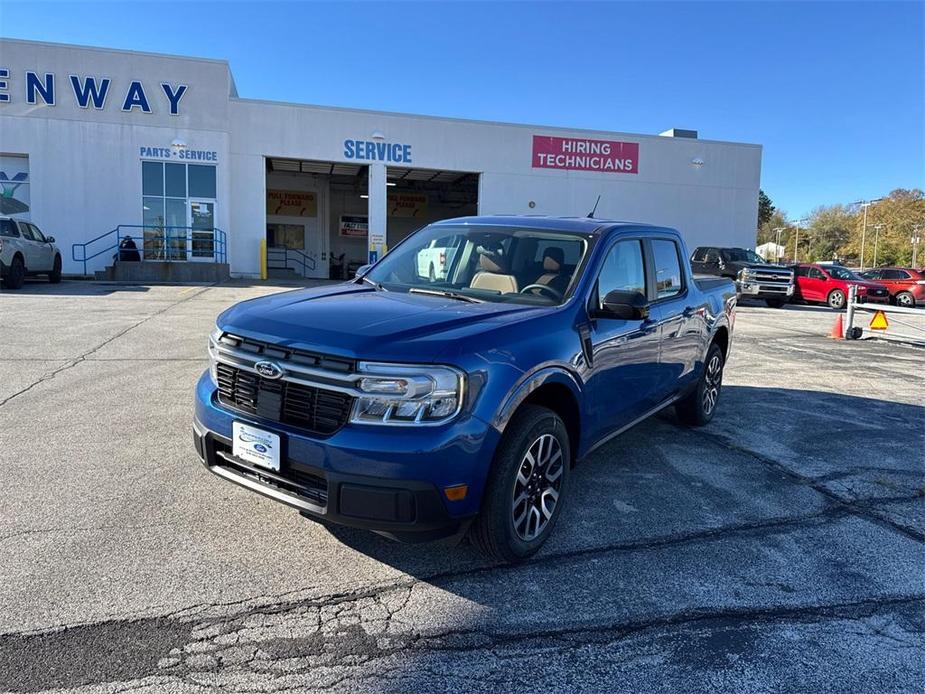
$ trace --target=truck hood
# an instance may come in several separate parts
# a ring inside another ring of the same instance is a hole
[[[340,284],[330,286],[292,291],[246,301],[232,307],[219,316],[217,323],[222,330],[247,336],[274,344],[355,359],[436,362],[451,343],[501,325],[545,314],[550,310],[546,307],[499,303],[471,303],[435,296],[377,290],[367,285]]]

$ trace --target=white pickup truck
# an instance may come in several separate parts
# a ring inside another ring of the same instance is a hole
[[[447,276],[447,269],[452,261],[457,248],[441,245],[441,241],[445,241],[449,239],[435,239],[417,253],[418,277],[427,278],[431,281],[445,280]]]
[[[7,217],[0,217],[0,277],[5,288],[14,289],[21,287],[26,276],[46,274],[51,283],[60,283],[62,262],[60,251],[56,245],[54,237],[44,235],[35,224]]]

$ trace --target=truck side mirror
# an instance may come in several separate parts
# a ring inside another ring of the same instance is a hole
[[[53,236],[46,236],[46,242],[50,244],[56,243],[55,242],[55,237]]]
[[[649,306],[648,301],[642,293],[637,291],[612,290],[605,296],[601,307],[596,309],[593,317],[629,320],[646,320],[649,316]]]
[[[358,278],[362,276],[371,268],[371,264],[361,265],[354,273],[354,278]]]

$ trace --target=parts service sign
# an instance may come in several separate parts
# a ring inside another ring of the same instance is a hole
[[[639,143],[613,141],[554,137],[533,135],[532,168],[544,168],[589,171],[608,173],[617,173],[638,174]]]

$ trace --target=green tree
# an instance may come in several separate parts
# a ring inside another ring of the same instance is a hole
[[[860,261],[863,245],[865,267],[889,265],[910,265],[912,258],[911,239],[915,226],[925,224],[925,193],[919,189],[896,189],[879,201],[871,204],[868,210],[867,228],[865,235],[863,221],[863,210],[858,210],[854,216],[854,224],[848,239],[838,249],[839,254]]]
[[[800,253],[806,260],[815,261],[826,261],[839,259],[838,249],[845,245],[849,239],[855,226],[856,212],[846,205],[818,206],[811,212],[806,230],[806,246],[801,242],[801,248],[806,249]]]
[[[758,198],[758,209],[757,228],[760,229],[769,222],[776,209],[768,195],[760,188]]]

